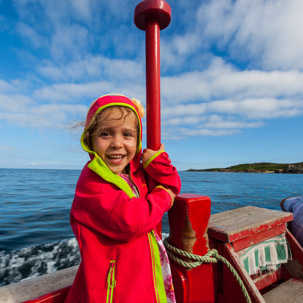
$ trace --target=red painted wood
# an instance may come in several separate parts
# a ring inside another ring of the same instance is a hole
[[[235,241],[255,234],[261,232],[265,230],[271,229],[277,226],[278,225],[284,224],[288,222],[293,220],[293,216],[294,215],[285,213],[286,214],[282,217],[265,224],[261,224],[253,228],[247,228],[238,232],[233,233],[228,235],[223,232],[218,228],[212,226],[212,227],[209,231],[209,236],[225,243],[230,243]]]
[[[287,228],[286,233],[286,238],[290,246],[292,252],[292,256],[293,260],[298,260],[303,269],[303,249],[302,247],[291,233]]]
[[[174,288],[176,299],[177,297],[177,302],[184,302],[184,303],[188,302],[188,290],[189,290],[187,277],[185,275],[183,267],[171,260],[170,262],[172,275]]]
[[[271,229],[278,225],[284,224],[287,222],[292,220],[294,216],[290,215],[289,216],[285,216],[285,217],[272,222],[269,224],[263,224],[254,229],[248,229],[243,231],[243,232],[230,236],[230,242],[232,242],[236,240],[252,234],[258,233],[264,230]]]
[[[209,197],[190,194],[181,194],[176,197],[173,208],[168,212],[170,231],[169,239],[172,245],[193,253],[199,255],[203,255],[207,253],[208,249],[208,238],[206,232],[210,214],[211,201]]]
[[[258,289],[259,290],[261,290],[274,283],[275,283],[283,278],[282,277],[281,268],[278,269],[278,270],[271,272],[266,273],[260,276],[256,276],[256,277],[253,281]]]
[[[169,241],[172,245],[181,249],[199,255],[204,255],[208,250],[208,238],[206,233],[210,212],[211,201],[208,197],[190,194],[181,194],[175,198],[174,205],[168,214],[169,218],[170,232]],[[191,270],[187,270],[183,267],[171,260],[171,264],[174,287],[176,291],[176,298],[177,302],[185,302],[189,303],[198,302],[215,302],[213,274],[213,269],[211,264],[204,264]]]
[[[259,303],[265,303],[265,302],[259,291],[246,271],[238,261],[237,257],[233,249],[231,244],[227,243],[219,243],[218,248],[219,254],[226,258],[233,266],[237,272],[244,283],[248,292],[252,302]],[[229,269],[224,265],[222,265],[221,290],[220,299],[218,303],[234,302],[241,303],[246,303],[246,300],[236,279]]]
[[[289,268],[283,267],[283,275],[285,280],[290,278],[293,277],[299,278],[303,281],[303,249],[296,239],[288,229],[286,231],[286,238],[290,247],[292,253],[292,257],[293,261],[291,261],[292,265],[291,268]]]
[[[146,110],[147,128],[147,148],[154,150],[158,150],[161,143],[161,116],[160,93],[160,31],[169,25],[171,18],[171,8],[164,0],[144,0],[135,7],[134,22],[139,29],[146,31],[146,104],[147,112]],[[158,234],[161,236],[162,227],[160,223],[157,227]]]
[[[232,242],[234,250],[237,252],[238,251],[254,245],[281,234],[285,232],[286,228],[285,223],[283,223],[283,224],[275,226],[271,228],[262,231],[258,233],[253,234],[250,236],[245,237],[236,241]]]
[[[34,299],[22,302],[23,303],[64,303],[64,301],[67,295],[70,288],[70,286],[69,285],[68,287],[49,293]]]

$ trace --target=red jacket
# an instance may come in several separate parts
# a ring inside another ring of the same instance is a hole
[[[135,157],[130,163],[130,175],[139,192],[140,197],[136,198],[128,184],[119,176],[112,173],[99,156],[88,150],[87,146],[83,146],[91,155],[92,160],[85,165],[77,184],[75,196],[71,211],[71,225],[78,242],[82,260],[73,285],[66,300],[67,303],[87,302],[85,303],[104,302],[130,303],[166,302],[166,297],[162,275],[158,246],[156,241],[154,228],[161,221],[163,214],[172,206],[170,194],[161,185],[172,190],[175,194],[179,193],[181,185],[177,171],[170,163],[168,156],[165,152],[159,152],[143,167],[140,162],[141,154],[141,144]],[[94,101],[99,103],[94,110],[110,103],[125,103],[135,111],[136,110],[128,98],[121,96],[105,96]],[[150,190],[151,185],[158,185]],[[93,118],[89,111],[88,117]]]

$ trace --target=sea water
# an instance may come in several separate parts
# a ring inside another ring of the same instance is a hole
[[[69,222],[69,213],[74,194],[76,183],[80,174],[80,170],[45,170],[23,169],[0,169],[0,286],[48,273],[78,264],[80,260],[77,243],[72,232]],[[279,204],[281,199],[291,196],[302,195],[303,191],[302,181],[303,175],[289,174],[222,173],[212,172],[180,172],[182,183],[182,193],[192,193],[209,196],[212,202],[212,214],[244,206],[250,205],[280,210]],[[167,216],[164,216],[162,230],[165,235],[169,232]]]

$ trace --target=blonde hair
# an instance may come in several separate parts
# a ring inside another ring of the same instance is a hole
[[[131,99],[131,100],[134,104],[138,112],[140,117],[141,117],[141,119],[144,117],[145,113],[144,107],[143,106],[139,100],[135,98]]]

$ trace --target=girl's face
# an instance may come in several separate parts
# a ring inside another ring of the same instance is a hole
[[[124,107],[113,107],[106,110],[102,110],[101,115],[102,125],[98,131],[93,135],[92,139],[93,149],[101,158],[114,174],[122,173],[126,173],[126,167],[135,156],[137,147],[137,118],[134,112],[129,113]]]

